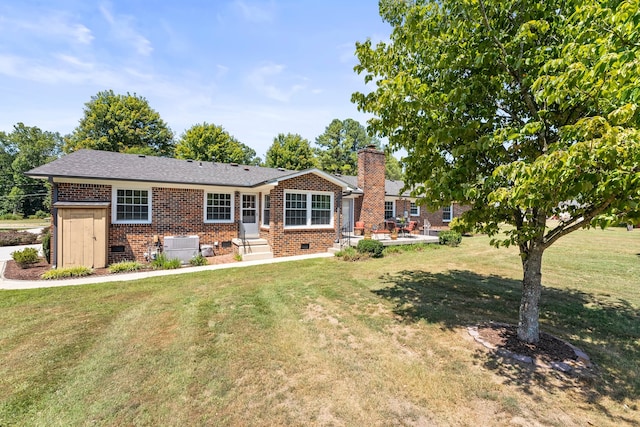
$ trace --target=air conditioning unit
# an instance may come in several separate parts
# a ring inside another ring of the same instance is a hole
[[[180,259],[182,263],[189,263],[189,261],[199,253],[199,236],[195,235],[191,236],[164,236],[164,252],[168,259]]]

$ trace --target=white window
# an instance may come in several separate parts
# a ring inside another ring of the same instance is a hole
[[[285,227],[314,227],[328,228],[333,226],[334,203],[333,198],[333,193],[329,192],[292,192],[285,192],[285,204],[284,209]]]
[[[270,223],[270,196],[269,194],[265,194],[264,196],[263,194],[263,200],[262,209],[263,207],[262,223],[264,227],[269,227]]]
[[[132,189],[114,188],[112,196],[112,223],[139,224],[151,223],[151,191],[148,189]]]
[[[450,222],[452,219],[453,207],[452,205],[450,206],[444,207],[442,208],[443,218],[443,222]]]
[[[232,193],[205,193],[205,223],[228,223],[233,222],[234,201],[234,197]]]
[[[413,216],[420,216],[420,209],[415,202],[411,202],[410,209],[410,215]]]
[[[385,201],[385,219],[394,218],[395,216],[395,205],[394,201]]]

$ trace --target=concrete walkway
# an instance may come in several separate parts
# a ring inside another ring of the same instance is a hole
[[[17,280],[8,280],[4,278],[5,261],[0,261],[0,289],[13,290],[56,287],[103,283],[135,280],[154,277],[163,276],[184,274],[204,271],[219,270],[233,268],[238,268],[300,260],[316,258],[324,258],[333,257],[334,255],[330,253],[313,254],[251,261],[243,261],[224,264],[211,265],[198,267],[185,267],[174,270],[165,270],[149,271],[98,276],[91,276],[80,278],[56,280],[21,281]],[[12,247],[13,252],[18,247]]]

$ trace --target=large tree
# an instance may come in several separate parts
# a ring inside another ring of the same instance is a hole
[[[293,134],[289,133],[285,135],[281,133],[274,139],[273,143],[266,153],[266,157],[265,166],[273,168],[283,168],[291,170],[302,170],[317,167],[318,162],[308,140],[297,134]]]
[[[150,107],[146,99],[135,94],[120,95],[109,90],[101,92],[94,96],[85,104],[84,115],[75,131],[65,139],[65,151],[69,152],[84,148],[108,151],[136,153],[169,156],[173,156],[173,133],[157,112]]]
[[[335,119],[327,126],[324,133],[317,137],[315,143],[319,146],[316,150],[316,154],[322,170],[332,173],[340,173],[346,175],[352,175],[357,173],[357,152],[369,145],[374,145],[379,146],[379,141],[368,134],[364,126],[357,121],[349,118],[343,121]]]
[[[2,203],[0,207],[3,211],[28,215],[33,214],[40,210],[48,211],[49,189],[47,181],[30,178],[24,175],[26,171],[51,161],[59,155],[62,144],[62,137],[57,133],[43,131],[37,127],[26,126],[22,123],[17,123],[10,134],[0,133],[0,166],[4,170],[0,179],[0,191],[2,195]]]
[[[403,180],[403,175],[402,166],[399,160],[390,152],[385,153],[386,158],[385,165],[385,175],[386,179],[393,180]]]
[[[517,336],[528,343],[539,341],[539,307],[543,252],[561,237],[577,229],[623,221],[638,221],[640,194],[640,139],[639,130],[640,22],[639,1],[548,0],[540,3],[518,0],[417,0],[406,2],[380,1],[381,16],[394,27],[389,42],[373,46],[371,42],[357,43],[358,71],[377,86],[371,93],[352,95],[361,110],[375,114],[369,125],[381,136],[388,137],[392,148],[404,148],[408,154],[404,158],[406,182],[429,208],[446,206],[455,201],[472,206],[459,223],[459,228],[489,233],[495,245],[518,245],[523,269],[522,293]],[[547,229],[548,217],[559,216],[558,224]]]
[[[181,137],[175,148],[175,154],[177,158],[226,163],[236,163],[246,165],[258,165],[261,163],[254,150],[242,143],[232,136],[220,126],[206,123],[197,124],[188,129]]]

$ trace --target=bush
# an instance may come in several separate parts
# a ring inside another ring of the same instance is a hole
[[[195,256],[190,260],[190,265],[195,266],[201,266],[208,265],[208,261],[206,257],[205,257],[201,254],[199,254]]]
[[[5,230],[0,232],[0,246],[12,246],[34,244],[38,240],[38,235],[24,231],[9,230]]]
[[[42,274],[41,278],[47,280],[67,278],[74,277],[82,277],[90,275],[94,272],[91,268],[83,266],[78,266],[76,267],[70,267],[50,270]]]
[[[34,248],[25,248],[25,249],[18,251],[13,252],[12,255],[13,260],[22,268],[27,268],[29,265],[38,263],[39,261],[38,250]]]
[[[51,261],[50,258],[50,248],[51,236],[50,229],[46,229],[48,230],[46,232],[42,234],[42,248],[43,254],[48,264],[49,262],[49,265]]]
[[[23,215],[19,214],[7,213],[0,215],[0,220],[20,220],[24,219]]]
[[[378,258],[383,256],[384,247],[382,243],[376,240],[363,239],[358,242],[357,248],[357,252],[370,254],[373,258]]]
[[[108,269],[110,273],[114,273],[129,272],[137,271],[143,268],[144,265],[136,261],[122,261],[109,265]]]
[[[170,259],[163,253],[159,253],[156,258],[151,262],[152,268],[157,270],[160,269],[176,269],[181,267],[181,262],[178,258]]]
[[[29,216],[29,219],[47,219],[51,216],[49,212],[41,211],[43,210],[39,210],[34,214]]]
[[[439,233],[439,243],[442,245],[446,245],[456,247],[461,243],[462,237],[460,233],[453,231],[443,231]]]

